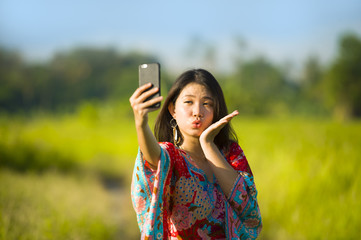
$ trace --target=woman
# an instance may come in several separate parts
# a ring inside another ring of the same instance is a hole
[[[180,76],[173,85],[157,118],[155,128],[155,137],[149,127],[147,113],[155,110],[148,107],[163,100],[161,96],[148,101],[146,99],[158,91],[158,89],[150,89],[150,84],[138,88],[130,98],[130,102],[133,109],[138,140],[140,148],[135,165],[132,184],[132,199],[134,208],[136,212],[142,239],[255,239],[261,231],[262,226],[261,217],[256,197],[257,193],[250,168],[242,150],[237,143],[235,134],[229,124],[232,118],[239,114],[235,111],[228,115],[222,90],[215,78],[208,71],[201,69],[187,71]]]

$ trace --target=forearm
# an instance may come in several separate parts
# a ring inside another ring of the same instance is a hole
[[[148,90],[152,85],[149,83],[138,88],[129,99],[131,105],[134,113],[135,124],[137,133],[138,143],[141,151],[144,157],[152,167],[156,168],[159,160],[161,151],[159,146],[152,132],[149,127],[148,122],[148,113],[156,109],[149,108],[153,105],[160,102],[163,98],[161,96],[152,99],[148,101],[147,99],[158,91],[160,89],[155,88]]]
[[[145,126],[136,126],[138,142],[141,151],[144,157],[152,167],[156,168],[157,167],[160,156],[161,150],[159,145],[156,139],[148,125],[147,123]]]
[[[214,174],[217,179],[219,184],[223,191],[226,195],[228,197],[236,180],[239,175],[237,171],[233,169],[233,168],[226,160],[219,150],[217,146],[213,143],[205,143],[200,145],[202,145],[202,147],[203,151],[212,168]]]

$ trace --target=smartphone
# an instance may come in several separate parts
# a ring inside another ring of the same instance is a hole
[[[145,63],[147,64],[143,64],[139,65],[139,86],[146,85],[144,84],[151,83],[152,85],[153,86],[149,89],[153,88],[157,88],[160,90],[159,91],[150,97],[146,99],[146,101],[159,96],[161,95],[160,88],[160,64],[158,63]],[[149,107],[152,108],[159,108],[160,106],[160,102]]]

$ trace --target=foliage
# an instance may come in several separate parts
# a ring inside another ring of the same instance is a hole
[[[129,197],[129,188],[134,160],[137,152],[137,143],[130,112],[122,105],[100,105],[84,103],[74,115],[63,115],[54,117],[46,115],[37,115],[25,121],[14,118],[1,121],[0,134],[5,137],[0,139],[1,145],[14,144],[11,153],[15,156],[18,143],[33,146],[43,146],[46,151],[61,153],[69,158],[78,168],[72,171],[54,171],[49,158],[49,168],[40,174],[27,171],[20,174],[3,169],[18,170],[12,165],[2,165],[0,179],[4,187],[0,191],[0,227],[2,236],[14,236],[18,238],[22,232],[22,239],[39,239],[52,233],[51,239],[75,238],[80,239],[114,239],[115,229],[120,229],[122,236],[134,236],[139,234]],[[255,176],[255,180],[259,193],[258,197],[264,224],[261,239],[342,239],[345,235],[349,239],[358,239],[358,227],[361,223],[358,213],[361,209],[360,198],[361,170],[358,162],[361,156],[359,145],[361,141],[361,123],[357,121],[341,123],[323,119],[261,118],[238,118],[231,121],[239,137],[239,142],[245,152]],[[103,209],[110,204],[108,197],[113,195],[113,191],[102,178],[94,178],[93,171],[103,171],[123,177],[125,185],[120,185],[127,190],[122,195],[126,202],[115,198],[116,213],[127,221],[116,220],[109,222],[114,213],[113,205],[111,213]],[[31,165],[34,159],[43,157],[39,150],[27,164]],[[85,169],[91,169],[90,174],[84,174]]]
[[[129,189],[134,159],[137,153],[137,142],[128,98],[137,86],[137,65],[146,61],[155,61],[154,57],[137,53],[119,53],[112,49],[76,49],[58,54],[46,63],[26,63],[19,53],[0,49],[0,183],[5,187],[0,188],[0,239],[139,239],[139,231],[129,198]],[[343,35],[340,43],[338,55],[330,66],[321,66],[316,57],[307,58],[300,79],[289,79],[285,70],[263,57],[240,61],[235,71],[217,77],[223,87],[229,109],[239,109],[243,116],[231,121],[252,168],[259,193],[258,197],[264,223],[261,239],[359,239],[358,227],[361,223],[360,212],[360,160],[361,122],[350,117],[360,117],[360,71],[361,41],[356,35]],[[327,116],[328,112],[334,112],[335,117],[349,120],[338,122],[321,118],[291,118],[290,114],[298,113],[303,111],[310,115]],[[162,92],[166,93],[174,76],[163,70]],[[155,114],[150,114],[150,120],[154,122]]]
[[[58,53],[48,62],[41,64],[25,63],[17,53],[4,50],[0,50],[0,108],[9,111],[37,109],[55,110],[61,108],[66,108],[74,109],[74,106],[85,100],[91,100],[128,99],[138,84],[138,75],[137,68],[139,64],[146,62],[154,62],[157,58],[143,54],[133,52],[126,54],[117,53],[114,49],[102,49],[80,48],[68,52]]]
[[[340,39],[338,55],[329,69],[324,80],[324,87],[327,94],[326,102],[334,109],[335,114],[342,118],[356,116],[361,117],[361,39],[353,34],[346,34]]]
[[[358,226],[361,222],[358,212],[361,207],[359,199],[361,182],[360,174],[361,170],[358,160],[361,156],[361,152],[358,145],[361,140],[361,122],[340,123],[327,121],[320,119],[288,119],[244,119],[233,123],[239,135],[240,144],[243,148],[252,168],[259,193],[258,197],[265,227],[260,239],[359,239]]]
[[[316,56],[311,56],[304,64],[299,76],[290,74],[289,66],[279,66],[265,57],[251,57],[247,60],[237,56],[234,61],[235,69],[217,77],[222,84],[227,101],[230,108],[240,110],[243,114],[252,115],[276,115],[301,114],[324,116],[330,115],[333,111],[335,116],[356,117],[361,117],[361,93],[360,78],[361,41],[359,37],[353,34],[342,35],[339,45],[338,54],[330,66],[321,66]],[[83,47],[55,54],[49,61],[42,63],[25,62],[19,53],[0,48],[0,110],[7,112],[30,112],[35,109],[56,112],[61,111],[65,112],[74,111],[77,105],[85,101],[101,101],[118,100],[126,102],[138,84],[138,77],[137,68],[140,63],[157,61],[157,58],[148,54],[133,52],[121,53],[112,48],[96,49]],[[176,77],[170,72],[162,68],[162,87],[168,89]],[[209,61],[214,62],[214,51],[211,47],[206,55]]]
[[[291,83],[287,82],[283,73],[275,66],[270,62],[264,58],[255,58],[257,59],[250,60],[241,64],[238,71],[226,82],[225,87],[227,92],[226,96],[228,102],[232,108],[239,109],[241,113],[256,115],[263,114],[277,114],[281,111],[287,111],[287,105],[291,103],[292,94],[296,93],[295,89],[292,87]]]
[[[0,188],[0,239],[13,239],[34,240],[51,239],[56,240],[71,239],[86,240],[91,239],[95,240],[112,239],[139,239],[139,233],[132,233],[127,230],[128,226],[134,227],[131,222],[126,221],[127,213],[122,213],[130,203],[121,196],[115,195],[109,195],[99,182],[90,176],[80,178],[75,176],[67,175],[60,175],[55,172],[50,172],[40,175],[28,174],[20,174],[10,171],[2,169],[0,172],[0,180],[3,186],[8,186]],[[114,196],[120,205],[114,205]]]
[[[125,169],[131,167],[132,162],[122,161],[136,154],[137,148],[131,144],[136,138],[131,134],[133,131],[132,124],[121,124],[124,118],[132,117],[129,107],[116,102],[104,104],[85,102],[71,115],[61,115],[37,114],[32,118],[15,117],[12,115],[3,115],[0,119],[1,126],[0,131],[0,166],[10,168],[22,172],[41,172],[51,169],[65,173],[70,172],[80,173],[85,172],[92,172],[103,178],[120,178],[126,175]],[[131,148],[134,152],[129,152]]]

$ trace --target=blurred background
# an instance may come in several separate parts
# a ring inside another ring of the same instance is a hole
[[[361,118],[361,2],[356,0],[336,1],[243,1],[113,1],[89,1],[1,0],[0,5],[0,239],[139,239],[139,232],[130,199],[130,185],[133,167],[138,148],[129,98],[138,85],[138,64],[157,61],[162,65],[162,93],[164,97],[177,75],[191,68],[204,68],[210,70],[219,81],[224,91],[229,110],[238,109],[241,114],[232,122],[255,176],[264,227],[260,239],[359,239],[361,202],[360,198]],[[150,114],[151,127],[157,112]]]

